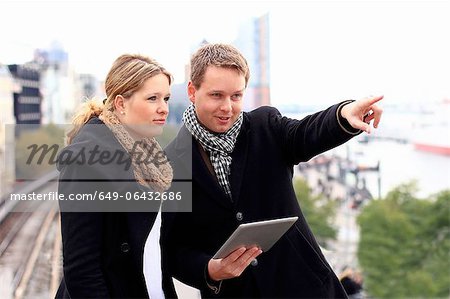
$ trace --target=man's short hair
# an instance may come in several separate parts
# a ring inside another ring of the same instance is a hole
[[[245,77],[245,85],[247,85],[250,75],[249,67],[247,62],[243,55],[234,47],[227,44],[206,44],[199,49],[192,55],[191,62],[191,73],[190,77],[191,81],[196,88],[199,88],[204,79],[204,75],[208,67],[212,65],[213,66],[235,69],[240,74]]]

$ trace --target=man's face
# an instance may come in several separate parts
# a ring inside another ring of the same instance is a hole
[[[212,66],[209,66],[205,72],[203,81],[197,90],[190,81],[188,87],[188,94],[191,102],[195,104],[196,112],[198,118],[201,124],[212,132],[223,133],[230,129],[239,116],[242,109],[242,100],[245,88],[245,77],[239,73],[235,69]]]

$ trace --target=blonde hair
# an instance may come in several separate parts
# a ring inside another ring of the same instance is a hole
[[[118,57],[114,62],[106,77],[105,86],[106,98],[102,104],[95,100],[91,99],[83,103],[72,119],[72,127],[66,135],[66,144],[70,144],[75,136],[83,125],[89,121],[93,117],[99,116],[104,109],[114,111],[114,100],[117,95],[121,95],[125,98],[131,97],[135,92],[139,90],[147,79],[159,74],[163,74],[167,76],[171,85],[172,80],[172,75],[161,65],[155,60],[145,56],[137,54],[125,54]]]
[[[250,72],[248,64],[246,60],[240,52],[233,46],[225,44],[206,44],[196,51],[191,58],[191,81],[196,88],[199,88],[204,79],[204,75],[209,65],[227,68],[231,68],[236,70],[245,77],[246,87],[250,76]]]

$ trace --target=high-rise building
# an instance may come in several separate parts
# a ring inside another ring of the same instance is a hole
[[[171,89],[170,112],[168,117],[168,121],[172,123],[181,124],[182,120],[183,113],[190,104],[190,101],[187,93],[187,89],[188,83],[190,79],[191,71],[190,58],[185,67],[185,73],[184,82],[180,83],[172,84]],[[191,47],[191,54],[195,52],[199,48],[208,43],[204,38],[199,44],[194,47]]]
[[[36,49],[34,53],[34,57],[33,61],[39,64],[44,69],[50,66],[57,70],[61,73],[67,73],[68,69],[69,61],[69,55],[64,49],[63,45],[58,41],[53,41],[50,46],[46,49]]]
[[[188,81],[185,82],[171,85],[171,98],[169,104],[170,108],[170,112],[168,116],[168,122],[173,123],[177,123],[177,124],[181,123],[183,113],[190,103],[187,93],[187,87]]]
[[[250,71],[250,79],[245,96],[243,104],[243,109],[247,111],[265,105],[270,105],[270,57],[269,14],[262,15],[263,16],[249,20],[241,24],[237,38],[234,44],[243,54],[249,63]]]
[[[77,86],[78,77],[69,65],[69,55],[58,41],[54,41],[48,49],[36,49],[33,62],[39,66],[41,73],[42,112],[42,123],[64,124],[68,122],[77,104],[81,102],[82,94],[80,91],[81,86]]]
[[[76,77],[78,77],[77,82],[77,91],[80,93],[81,97],[79,98],[87,98],[89,99],[100,96],[105,94],[102,90],[103,86],[101,82],[95,76],[91,74],[81,74]]]
[[[42,119],[41,106],[42,97],[40,91],[40,78],[41,76],[38,65],[34,63],[27,63],[22,65],[14,64],[8,66],[9,70],[18,86],[18,89],[13,92],[14,104],[14,116],[17,124],[40,124]]]

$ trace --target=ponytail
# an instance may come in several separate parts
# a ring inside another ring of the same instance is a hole
[[[96,100],[91,99],[83,103],[72,119],[72,128],[67,132],[65,141],[66,145],[71,144],[73,139],[79,131],[81,127],[89,121],[93,117],[98,117],[102,112],[104,108],[104,105]]]

